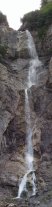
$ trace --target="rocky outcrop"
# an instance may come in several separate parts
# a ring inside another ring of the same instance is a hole
[[[4,24],[3,27],[0,25],[0,61],[2,58],[3,57],[11,59],[23,58],[23,59],[25,58],[26,60],[29,56],[30,58],[30,55],[28,51],[27,40],[27,36],[25,30],[24,33],[20,31],[21,32],[15,31],[14,30],[9,28],[10,27],[6,27]]]
[[[28,52],[27,40],[27,36],[25,31],[21,32],[23,31],[18,32],[20,31],[15,31],[12,29],[11,29],[5,25],[4,24],[2,28],[2,25],[0,25],[0,61],[2,58],[3,57],[11,59],[23,58],[23,59],[25,58],[26,60],[29,56],[30,58],[29,50]],[[32,36],[33,36],[37,51],[40,58],[41,59],[43,60],[43,64],[44,62],[46,66],[46,64],[48,65],[52,52],[52,25],[50,26],[49,26],[45,33],[46,34],[42,37],[40,36],[39,31],[32,31]]]

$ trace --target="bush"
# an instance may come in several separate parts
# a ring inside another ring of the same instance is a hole
[[[4,23],[8,25],[7,19],[5,15],[1,13],[3,12],[0,12],[0,13],[0,24],[3,24]]]
[[[43,6],[47,4],[47,0],[42,0],[42,4],[41,2],[42,6]]]
[[[1,53],[2,57],[6,57],[5,56],[7,52],[7,46],[5,45],[0,45],[0,55]]]
[[[26,23],[26,28],[28,28],[30,30],[37,30],[43,27],[45,28],[46,26],[46,29],[49,25],[50,24],[52,23],[52,2],[51,2],[49,3],[48,3],[39,10],[33,11],[25,15],[24,16],[21,20],[23,24]]]
[[[41,38],[43,40],[47,30],[46,27],[42,27],[42,28],[38,30],[38,34],[40,40]]]
[[[44,7],[41,8],[40,12],[40,16],[43,18],[44,24],[48,25],[52,23],[52,2],[49,2],[51,3],[47,3]]]

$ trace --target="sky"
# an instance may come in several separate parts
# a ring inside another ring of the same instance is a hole
[[[11,27],[17,30],[20,26],[21,25],[20,20],[20,18],[22,18],[24,14],[25,14],[36,9],[39,9],[40,8],[40,4],[41,0],[0,0],[0,11],[3,12],[3,15],[4,13],[7,17],[8,22],[10,26]]]

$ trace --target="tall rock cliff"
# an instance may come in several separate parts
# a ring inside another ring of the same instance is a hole
[[[26,136],[26,124],[27,120],[25,118],[25,112],[24,108],[25,104],[25,94],[24,89],[27,87],[28,83],[28,75],[30,64],[30,56],[29,51],[27,45],[27,38],[26,31],[22,32],[23,31],[15,31],[4,25],[2,27],[0,24],[0,185],[1,191],[0,195],[2,206],[3,204],[3,196],[5,199],[5,203],[6,201],[6,194],[8,198],[14,196],[14,193],[16,196],[16,189],[18,189],[18,182],[19,178],[23,176],[25,172],[25,159],[24,159]],[[48,67],[47,67],[42,64],[41,63],[41,67],[36,67],[36,75],[37,79],[36,84],[31,87],[28,91],[31,113],[30,115],[31,117],[32,132],[33,136],[32,135],[34,154],[34,165],[36,170],[37,184],[37,188],[39,193],[40,199],[41,197],[41,193],[46,192],[51,192],[51,151],[52,139],[51,141],[52,135],[52,59],[51,59]],[[34,205],[32,202],[32,206]],[[47,43],[48,45],[48,40]]]

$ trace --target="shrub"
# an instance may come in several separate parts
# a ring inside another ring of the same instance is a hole
[[[5,56],[7,52],[7,46],[5,45],[0,45],[0,55],[1,53],[2,57],[6,57]]]
[[[43,6],[47,4],[47,0],[42,0],[41,5],[42,3],[42,7]]]
[[[8,25],[7,18],[4,14],[3,15],[1,11],[0,14],[0,24],[3,24],[4,23]]]
[[[47,30],[46,27],[42,27],[42,28],[38,30],[38,34],[40,40],[41,38],[43,40]]]
[[[30,30],[37,30],[43,27],[46,27],[47,29],[47,26],[50,26],[48,25],[52,23],[52,2],[50,2],[48,3],[39,10],[33,11],[29,13],[28,13],[25,15],[24,16],[21,20],[23,24],[26,23],[26,28],[28,28]]]

